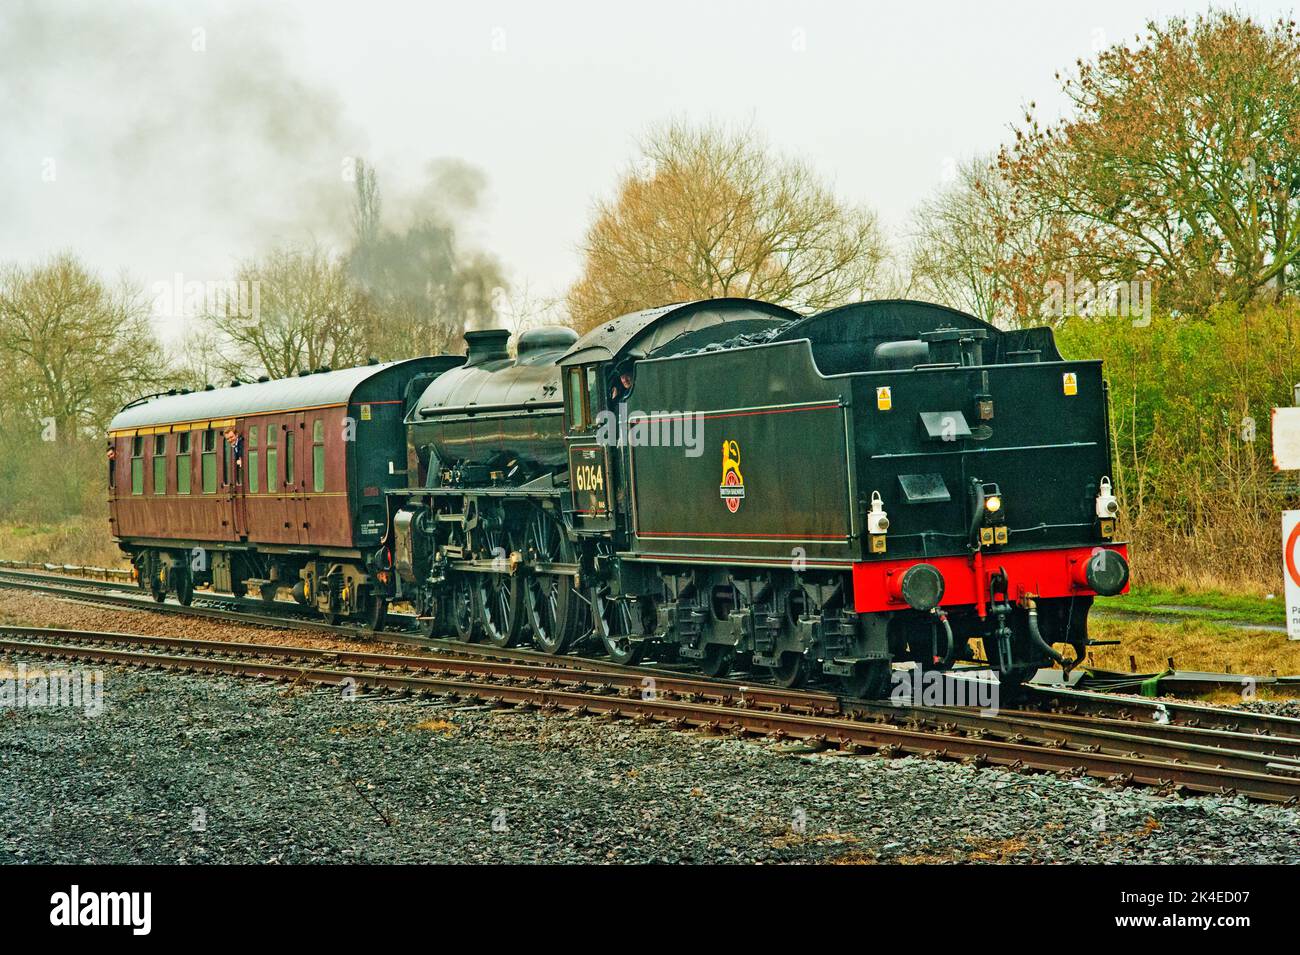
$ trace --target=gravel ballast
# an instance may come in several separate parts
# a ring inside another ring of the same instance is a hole
[[[810,753],[806,747],[705,736],[619,721],[396,699],[222,677],[104,668],[104,711],[46,706],[0,709],[0,862],[108,863],[517,862],[920,862],[1264,863],[1300,861],[1300,811],[1230,798],[1164,796],[1095,781],[976,768],[951,761]],[[116,620],[104,628],[168,633],[171,627],[151,615],[122,613],[144,623]],[[49,666],[41,661],[5,659],[0,671],[24,662],[32,674]],[[244,630],[239,637],[264,642],[267,631]],[[60,613],[59,626],[89,626]]]

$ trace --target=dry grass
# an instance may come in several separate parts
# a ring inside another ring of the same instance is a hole
[[[411,728],[417,730],[421,730],[439,733],[444,736],[452,736],[459,732],[459,729],[452,723],[446,720],[436,718],[417,723]]]
[[[62,563],[113,568],[128,568],[129,564],[112,541],[106,516],[95,518],[77,517],[54,523],[0,523],[0,558],[19,561]]]
[[[1282,589],[1282,548],[1280,518],[1276,522],[1226,517],[1213,527],[1186,534],[1153,524],[1132,528],[1130,554],[1134,581],[1143,585],[1171,590],[1212,591],[1233,595],[1261,597],[1268,593],[1280,594]]]
[[[1089,654],[1091,664],[1099,668],[1128,672],[1130,668],[1129,655],[1135,656],[1139,673],[1165,670],[1169,656],[1174,658],[1177,669],[1267,675],[1275,671],[1281,675],[1300,674],[1300,641],[1288,641],[1285,634],[1273,631],[1250,631],[1190,620],[1171,623],[1106,619],[1091,622],[1090,633],[1096,639],[1119,639],[1120,645],[1093,648]]]

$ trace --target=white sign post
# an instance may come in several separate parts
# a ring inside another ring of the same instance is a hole
[[[1274,407],[1272,411],[1272,435],[1273,465],[1275,470],[1300,470],[1300,407]]]
[[[1288,510],[1282,512],[1283,570],[1287,616],[1287,632],[1289,640],[1300,640],[1300,510]]]

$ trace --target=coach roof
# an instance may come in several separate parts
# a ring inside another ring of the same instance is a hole
[[[281,412],[347,403],[358,386],[390,369],[426,359],[409,359],[403,361],[380,363],[332,371],[324,371],[287,378],[180,394],[167,394],[140,400],[127,406],[114,417],[109,426],[110,433],[155,426],[209,420],[225,420],[252,414]]]

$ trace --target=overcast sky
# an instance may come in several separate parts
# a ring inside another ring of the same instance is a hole
[[[453,156],[483,171],[481,203],[463,220],[474,241],[498,255],[514,281],[541,295],[561,293],[579,271],[578,248],[596,196],[608,195],[646,126],[672,116],[751,123],[776,148],[806,158],[847,198],[874,208],[894,236],[904,228],[909,210],[938,186],[953,162],[997,148],[1030,100],[1052,117],[1061,106],[1055,72],[1140,29],[1147,19],[1200,12],[1209,5],[1121,0],[983,3],[649,2],[424,2],[205,4],[3,0],[0,11],[0,261],[28,260],[69,247],[107,274],[125,269],[146,288],[181,271],[188,280],[229,276],[234,262],[281,238],[340,241],[346,231],[346,158],[363,154],[377,166],[390,217],[399,218],[430,160]],[[1236,8],[1271,21],[1291,4],[1241,3]]]

